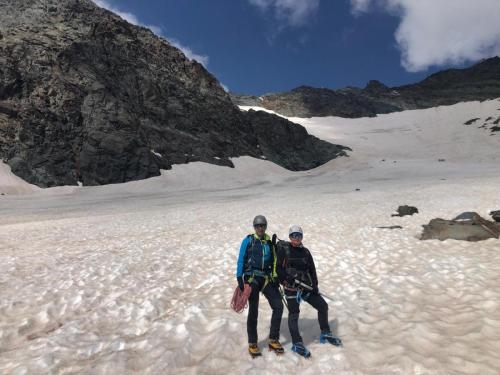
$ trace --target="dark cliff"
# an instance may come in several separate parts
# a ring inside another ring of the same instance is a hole
[[[13,172],[29,182],[40,186],[73,185],[81,181],[85,186],[130,181],[158,175],[161,169],[168,169],[174,164],[196,161],[232,166],[229,158],[245,155],[265,158],[289,169],[300,170],[312,168],[345,153],[346,148],[321,141],[307,134],[304,128],[275,116],[241,112],[233,103],[216,79],[197,62],[189,60],[176,48],[147,29],[132,25],[88,0],[0,0],[0,153],[0,157],[11,166]]]

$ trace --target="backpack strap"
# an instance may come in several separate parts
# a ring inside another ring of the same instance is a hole
[[[245,250],[245,254],[244,267],[246,269],[247,264],[249,261],[249,249],[253,249],[253,248],[255,241],[253,234],[249,234],[245,237],[250,240],[248,241],[247,246]]]
[[[250,238],[250,241],[248,243],[245,254],[247,258],[247,262],[249,260],[248,255],[249,248],[253,250],[256,240],[256,238],[254,234],[249,234],[248,233],[247,238]],[[255,271],[251,271],[253,272],[245,272],[244,274],[248,276],[249,276],[248,281],[251,284],[256,276],[258,276]]]
[[[273,260],[271,274],[271,279],[277,279],[278,276],[277,271],[277,257],[276,248],[273,241],[272,240],[268,240],[267,242],[272,253]],[[274,234],[273,238],[275,236]]]
[[[285,249],[285,268],[288,268],[288,263],[290,256],[290,244],[287,243]]]
[[[253,246],[255,243],[255,236],[252,234],[248,234],[247,237],[248,239],[250,236],[251,240],[251,243],[250,241],[248,245],[247,246],[247,250],[249,247],[253,247]]]

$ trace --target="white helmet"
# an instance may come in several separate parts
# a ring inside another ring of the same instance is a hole
[[[294,233],[301,233],[299,234],[303,235],[303,231],[301,227],[297,225],[292,225],[289,229],[289,235],[292,235]]]

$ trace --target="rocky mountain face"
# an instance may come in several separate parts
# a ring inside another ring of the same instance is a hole
[[[346,147],[330,144],[309,135],[304,128],[273,115],[251,112],[241,112],[233,103],[216,79],[197,62],[189,60],[176,48],[147,29],[129,24],[109,11],[99,8],[89,0],[0,0],[0,133],[0,157],[11,166],[13,172],[27,181],[43,187],[59,185],[76,185],[80,180],[85,186],[123,182],[159,175],[161,169],[168,169],[174,164],[196,161],[232,166],[229,158],[245,155],[267,159],[291,170],[301,170],[313,168],[345,153]]]
[[[288,92],[273,94],[269,94],[259,97],[237,94],[232,94],[233,101],[238,105],[247,105],[263,107],[289,117],[311,117],[334,116],[353,118],[374,116],[380,114],[412,109],[421,109],[454,104],[460,102],[493,99],[500,97],[500,57],[495,57],[483,61],[467,69],[451,69],[434,74],[419,83],[397,87],[388,87],[378,81],[370,81],[364,89],[351,87],[335,90],[302,86]]]

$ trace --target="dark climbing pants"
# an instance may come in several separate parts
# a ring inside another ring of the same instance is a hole
[[[277,286],[271,283],[267,283],[264,287],[265,279],[260,277],[256,277],[251,285],[252,287],[252,292],[249,298],[249,309],[247,323],[248,343],[258,343],[257,327],[259,300],[259,295],[261,291],[270,304],[272,311],[271,324],[269,338],[272,339],[279,340],[280,332],[280,328],[283,311],[283,305],[280,292]]]
[[[292,343],[302,342],[302,338],[299,331],[298,323],[300,312],[300,305],[296,299],[296,292],[286,290],[285,292],[287,299],[288,308],[289,312],[288,321],[289,330],[292,337]],[[307,302],[318,311],[318,321],[320,326],[321,332],[330,332],[330,327],[328,321],[328,304],[320,294],[311,292],[308,298],[302,300],[302,303]]]

